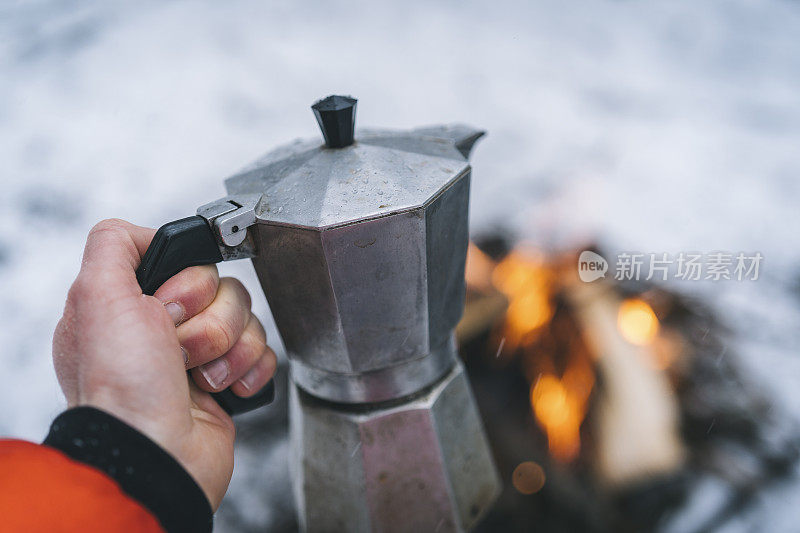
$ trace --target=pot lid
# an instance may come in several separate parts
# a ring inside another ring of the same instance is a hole
[[[316,140],[297,141],[273,150],[225,181],[229,194],[262,194],[259,218],[275,224],[320,228],[336,226],[404,211],[424,206],[470,169],[467,159],[470,149],[483,132],[467,126],[457,125],[421,128],[408,131],[359,130],[354,142],[341,147],[328,147],[346,143],[348,127],[352,130],[352,123],[347,123],[347,105],[352,101],[352,118],[355,112],[355,100],[348,97],[330,97],[314,105],[318,106],[331,98],[349,98],[331,103],[330,108],[339,115],[338,119],[325,116],[325,110],[314,109],[328,144],[323,144]]]

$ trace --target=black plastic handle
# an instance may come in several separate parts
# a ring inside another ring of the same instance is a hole
[[[193,216],[168,223],[159,228],[144,255],[140,265],[136,272],[136,276],[143,293],[152,296],[164,282],[187,267],[222,262],[222,257],[215,236],[205,219],[199,216]],[[229,415],[241,414],[271,403],[274,398],[274,384],[271,379],[257,394],[247,398],[237,396],[229,389],[210,394]]]

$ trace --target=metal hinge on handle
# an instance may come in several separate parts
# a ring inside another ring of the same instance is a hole
[[[152,296],[164,282],[185,268],[192,266],[214,264],[220,261],[251,257],[256,254],[252,232],[247,229],[256,222],[256,211],[262,195],[241,195],[226,198],[201,207],[196,215],[164,224],[155,234],[136,271],[136,277],[144,295]],[[255,394],[246,398],[238,397],[230,388],[211,395],[217,402],[230,415],[246,412],[272,402],[274,395],[274,383],[271,381]]]
[[[247,194],[226,197],[202,206],[197,210],[197,214],[207,220],[220,242],[220,252],[225,260],[231,260],[254,256],[254,247],[251,234],[247,230],[257,222],[256,212],[263,196],[259,194]]]

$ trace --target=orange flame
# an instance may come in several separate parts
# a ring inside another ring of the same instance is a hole
[[[659,323],[655,313],[650,305],[643,300],[636,298],[632,298],[626,300],[621,303],[618,314],[618,327],[623,337],[630,343],[642,346],[651,344],[657,335],[659,330]]]
[[[579,357],[571,360],[567,369],[561,379],[551,374],[543,374],[531,387],[530,401],[537,421],[547,434],[549,450],[555,459],[565,462],[573,460],[579,453],[581,444],[580,427],[585,417],[588,401],[594,382],[594,373],[588,360]]]
[[[544,264],[542,255],[530,250],[524,251],[515,250],[503,259],[495,268],[492,274],[492,284],[508,298],[509,302],[503,334],[506,339],[504,347],[506,352],[512,351],[519,346],[551,319],[553,311],[550,299],[550,287],[552,283],[552,273]]]
[[[589,360],[577,353],[570,354],[566,369],[560,378],[555,374],[553,361],[545,359],[552,356],[538,350],[525,355],[537,361],[536,365],[545,370],[532,385],[530,391],[530,401],[537,422],[547,435],[549,450],[555,459],[566,462],[575,458],[580,450],[580,426],[585,416],[589,396],[594,384],[594,373]],[[532,347],[545,326],[551,323],[554,312],[552,297],[556,275],[552,267],[546,263],[543,254],[531,249],[516,249],[504,258],[493,271],[492,284],[510,300],[503,329],[505,340],[504,351],[508,353],[520,347]]]
[[[530,388],[530,402],[535,419],[547,436],[550,453],[557,461],[568,462],[576,458],[581,448],[580,428],[585,417],[590,395],[595,382],[595,373],[588,355],[576,349],[567,354],[566,369],[561,373],[556,371],[555,355],[546,351],[538,341],[552,322],[555,309],[552,301],[557,279],[556,267],[548,263],[542,253],[532,249],[516,248],[497,264],[474,245],[470,244],[467,261],[466,280],[468,287],[481,291],[490,290],[492,286],[507,298],[508,306],[499,341],[500,353],[511,355],[523,350],[522,366],[527,377],[533,382]]]
[[[468,246],[465,270],[465,280],[467,288],[474,288],[480,290],[486,290],[491,288],[491,280],[492,272],[495,266],[494,261],[470,241]]]

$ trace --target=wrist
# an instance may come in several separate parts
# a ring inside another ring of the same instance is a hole
[[[181,463],[179,446],[184,429],[180,421],[174,419],[176,410],[161,413],[158,407],[151,405],[140,407],[137,402],[132,401],[117,390],[98,389],[91,394],[83,394],[75,404],[70,404],[68,409],[89,408],[99,410],[112,416],[141,433],[171,455]]]
[[[109,413],[93,407],[84,406],[67,410],[54,420],[44,444],[60,450],[73,459],[99,469],[118,483],[123,491],[146,507],[162,524],[168,531],[211,531],[212,510],[206,494],[191,475],[174,457],[146,435]]]
[[[78,400],[81,407],[98,409],[115,417],[147,437],[177,461],[203,491],[213,510],[218,507],[226,491],[233,469],[233,442],[235,431],[232,421],[209,414],[200,406],[196,406],[193,399],[184,406],[174,401],[170,402],[163,399],[137,397],[135,401],[129,401],[124,394],[101,387],[94,387],[91,394],[84,393]],[[216,406],[210,398],[204,398],[209,402]]]

